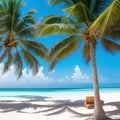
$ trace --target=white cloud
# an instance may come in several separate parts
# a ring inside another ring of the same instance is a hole
[[[33,87],[44,87],[42,88],[47,87],[69,87],[73,85],[73,84],[84,83],[90,83],[90,77],[86,74],[82,73],[79,67],[80,66],[75,66],[74,71],[69,77],[68,75],[57,78],[54,78],[55,71],[54,69],[54,73],[50,74],[50,76],[45,75],[44,72],[44,68],[43,66],[39,68],[39,72],[34,76],[30,70],[28,73],[27,69],[22,70],[23,74],[22,76],[18,81],[17,78],[14,72],[15,70],[15,69],[14,65],[11,66],[8,72],[7,72],[3,74],[2,75],[3,68],[3,64],[0,64],[0,87],[23,87],[23,88],[27,87],[31,88],[31,87],[35,88]]]
[[[39,72],[34,76],[30,70],[28,73],[27,69],[25,69],[22,71],[23,73],[22,77],[18,80],[17,79],[17,78],[14,71],[15,71],[15,69],[13,65],[10,67],[9,71],[3,74],[2,75],[3,71],[3,64],[0,64],[0,87],[41,87],[46,85],[47,88],[47,86],[50,82],[51,80],[52,82],[52,78],[51,78],[47,76],[45,76],[43,72],[44,68],[42,67],[39,68]]]
[[[90,77],[86,74],[82,73],[78,65],[76,65],[74,69],[74,72],[71,77],[73,81],[74,79],[75,81],[84,83],[85,82],[90,82]]]

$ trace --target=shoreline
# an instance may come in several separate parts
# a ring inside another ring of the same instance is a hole
[[[63,88],[47,88],[49,87],[45,88],[28,88],[30,87],[26,88],[4,88],[6,87],[2,88],[1,86],[0,90],[5,89],[14,89],[12,90],[17,89],[21,89],[19,90],[24,89],[42,89],[40,90],[45,89],[45,90],[50,89],[59,89],[57,90],[62,89],[93,89],[93,87],[88,86],[86,87],[81,87],[75,88],[77,87],[73,88],[65,88],[67,87]],[[111,88],[116,89],[120,89],[120,85],[119,87],[114,87],[110,86],[112,87],[108,87],[104,86],[106,87],[102,86],[104,87],[99,87],[99,89],[110,89]]]
[[[12,120],[27,120],[25,119],[34,120],[86,120],[86,119],[91,117],[93,112],[93,109],[89,109],[85,108],[83,103],[85,99],[86,98],[81,95],[81,97],[77,96],[74,98],[72,98],[71,94],[67,95],[69,96],[69,99],[64,96],[63,95],[61,99],[58,93],[57,95],[56,93],[56,98],[48,98],[50,97],[46,95],[42,96],[22,96],[17,98],[13,97],[12,99],[8,100],[7,98],[3,100],[1,98],[0,101],[0,119],[3,120]],[[112,118],[114,120],[120,120],[120,93],[119,91],[117,92],[106,93],[102,93],[100,94],[102,101],[103,99],[105,104],[103,107],[108,117]],[[73,91],[72,94],[74,93]],[[77,95],[79,94],[74,94]]]

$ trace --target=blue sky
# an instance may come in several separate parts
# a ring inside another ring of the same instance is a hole
[[[49,66],[47,62],[40,60],[41,68],[39,69],[39,73],[35,76],[31,75],[31,70],[28,74],[26,68],[23,69],[23,75],[18,82],[15,75],[14,74],[14,64],[7,73],[3,74],[2,75],[3,62],[0,66],[0,74],[2,74],[0,77],[1,83],[0,82],[0,87],[24,87],[22,88],[29,87],[34,87],[34,88],[38,87],[42,88],[51,87],[61,87],[59,88],[68,87],[80,87],[88,86],[85,84],[92,84],[92,80],[91,65],[86,65],[85,61],[84,60],[81,56],[81,49],[79,48],[76,52],[72,54],[68,57],[60,61],[56,66],[53,72],[54,73],[49,73],[48,70]],[[104,50],[99,44],[97,47],[96,55],[98,72],[99,79],[100,85],[109,86],[115,86],[120,87],[120,73],[119,75],[120,69],[120,64],[119,66],[120,60],[120,52],[113,55],[111,55]],[[29,10],[33,8],[37,10],[37,13],[33,16],[36,18],[36,22],[39,23],[42,21],[45,16],[53,14],[60,15],[65,15],[62,11],[61,6],[51,7],[51,6],[48,2],[48,0],[40,0],[36,2],[33,2],[33,0],[23,0],[25,4],[25,5],[22,9],[22,14],[24,14]],[[54,36],[43,37],[45,38],[39,38],[39,41],[45,45],[49,48],[55,43],[58,41],[63,39],[63,36],[56,36],[52,35]]]

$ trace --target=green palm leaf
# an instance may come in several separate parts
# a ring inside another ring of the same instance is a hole
[[[36,10],[35,9],[31,9],[23,18],[25,24],[27,27],[27,24],[34,24],[35,22],[35,18],[32,16],[31,15],[36,13]]]
[[[34,27],[33,26],[29,26],[21,29],[19,29],[21,30],[17,32],[17,34],[19,37],[23,37],[30,38],[31,36],[31,38],[35,36]]]
[[[21,56],[17,50],[16,52],[13,59],[13,63],[15,66],[15,72],[18,76],[18,80],[20,78],[22,74],[22,70],[23,64]]]
[[[120,38],[120,24],[118,24],[114,26],[109,29],[110,30],[105,31],[105,36],[108,36],[116,40],[119,40]]]
[[[10,52],[8,54],[8,58],[4,65],[4,69],[3,72],[4,74],[7,70],[8,71],[9,68],[12,62],[12,56]]]
[[[90,60],[90,48],[89,44],[85,44],[82,50],[82,55],[86,62],[87,64]]]
[[[59,4],[60,3],[64,3],[66,5],[72,5],[72,1],[68,0],[61,0],[63,1],[59,0],[49,0],[50,4],[53,4],[53,6]]]
[[[96,17],[106,9],[107,6],[108,8],[108,5],[113,1],[111,0],[107,1],[109,0],[48,0],[50,1],[50,5],[51,4],[54,6],[60,4],[62,4],[66,7],[70,7],[80,2],[81,2],[85,5],[86,5],[90,12],[91,13]]]
[[[63,4],[63,5],[69,7],[67,6],[71,6],[78,3],[78,2],[82,2],[88,5],[90,5],[91,0],[49,0],[50,4],[52,4],[54,7],[54,5]]]
[[[1,0],[2,5],[1,8],[2,9],[3,7],[6,11],[7,9],[7,5],[5,0]]]
[[[37,36],[46,36],[52,34],[58,34],[69,33],[73,33],[73,34],[79,29],[73,24],[66,24],[60,23],[58,24],[40,24],[36,26],[37,31],[36,32]]]
[[[80,2],[76,4],[69,8],[64,9],[64,11],[69,11],[69,15],[71,15],[75,16],[78,22],[87,23],[88,25],[89,21],[89,14],[90,14],[88,9],[84,3]]]
[[[34,37],[34,35],[35,35],[33,26],[29,26],[35,23],[35,18],[30,15],[34,14],[36,11],[33,9],[29,11],[22,19],[17,22],[14,29],[17,34],[17,35],[27,37]]]
[[[53,71],[53,70],[55,66],[59,61],[60,60],[58,60],[56,58],[52,59],[52,61],[50,63],[49,72]]]
[[[50,53],[49,52],[50,55],[50,59],[49,57],[51,68],[50,66],[50,70],[52,70],[56,63],[60,60],[72,53],[76,50],[78,49],[80,40],[79,38],[76,38],[76,36],[69,36],[69,37],[59,42],[52,47]]]
[[[107,1],[109,0],[91,0],[90,4],[91,4],[90,11],[92,13],[97,17],[99,15],[109,6],[112,1],[112,0]],[[103,3],[104,3],[104,4],[103,5]],[[89,1],[90,1],[90,0],[89,0]]]
[[[90,45],[88,41],[86,44],[86,41],[82,50],[82,56],[86,62],[88,64],[90,61],[91,60],[90,55]],[[94,50],[96,50],[97,41],[94,41],[93,46],[94,46]]]
[[[27,26],[29,25],[27,24],[34,24],[35,22],[35,20],[31,15],[35,13],[36,11],[33,9],[29,11],[22,19],[18,21],[15,27],[15,31],[18,31],[22,29],[20,28],[23,28]]]
[[[7,15],[2,15],[4,16],[0,17],[0,33],[2,34],[10,30],[10,26],[9,28],[10,24],[10,19],[11,15],[9,14],[5,14]]]
[[[42,58],[46,59],[48,55],[48,50],[43,44],[33,41],[21,39],[19,41],[23,47],[24,47],[29,51],[33,52],[37,55],[38,55]]]
[[[120,12],[117,11],[120,11],[120,0],[116,0],[114,1],[113,2],[96,20],[95,21],[90,28],[91,34],[92,36],[93,32],[97,32],[97,34],[102,35],[107,31],[109,31],[111,27],[115,26],[120,23]]]
[[[34,75],[38,72],[39,63],[38,62],[36,58],[30,53],[26,50],[22,48],[22,51],[21,51],[23,55],[23,57],[26,63],[32,70]]]
[[[114,52],[119,51],[120,51],[120,45],[110,40],[104,39],[103,38],[101,42],[105,50],[113,54]]]
[[[68,24],[76,24],[73,20],[67,17],[63,16],[56,16],[52,15],[47,17],[46,16],[44,23],[47,24],[61,23]]]
[[[20,7],[23,6],[24,6],[24,2],[21,1],[23,0],[18,0],[16,4],[16,11],[19,10]]]

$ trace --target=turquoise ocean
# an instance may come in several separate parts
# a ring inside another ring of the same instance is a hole
[[[76,89],[78,88],[0,88],[0,100],[4,100],[4,99],[6,100],[15,99],[13,98],[17,99],[31,97],[42,97],[52,99],[52,98],[55,99],[69,99],[74,98],[72,99],[77,99],[82,97],[83,98],[88,95],[93,95],[93,88],[88,88],[90,89],[84,88],[83,89],[81,88]],[[116,93],[116,92],[120,93],[120,88],[100,88],[100,93],[114,93],[112,92]]]

